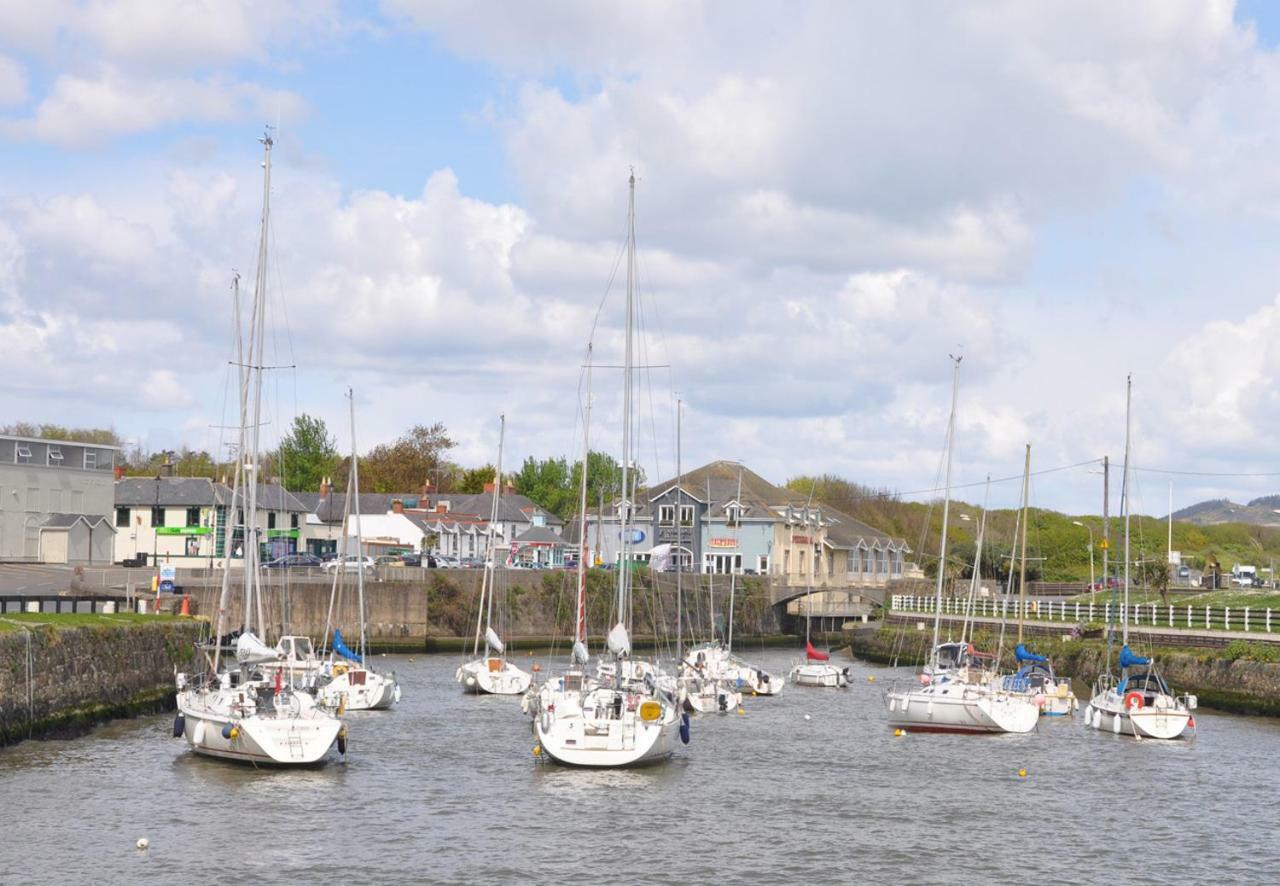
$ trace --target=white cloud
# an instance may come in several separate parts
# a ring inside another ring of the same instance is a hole
[[[11,58],[0,54],[0,107],[19,104],[26,99],[27,91],[27,79],[25,71],[21,65]]]

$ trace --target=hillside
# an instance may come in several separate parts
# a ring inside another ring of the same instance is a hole
[[[1241,504],[1225,499],[1203,501],[1174,512],[1174,521],[1184,521],[1204,526],[1231,523],[1275,527],[1280,527],[1280,496],[1272,495],[1254,499],[1247,504]]]

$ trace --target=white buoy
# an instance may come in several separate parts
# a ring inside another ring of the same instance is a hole
[[[146,850],[149,846],[149,842],[147,838],[143,837],[144,838],[139,838],[136,842],[136,847],[140,850]]]
[[[1121,718],[1119,714],[1113,714],[1113,718],[1112,725],[1114,734],[1121,734]]]
[[[804,720],[807,721],[811,720],[811,715],[807,714],[804,714]]]

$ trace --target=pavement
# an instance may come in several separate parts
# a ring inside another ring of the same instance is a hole
[[[128,569],[117,566],[80,566],[21,563],[0,563],[0,596],[59,594],[65,591],[87,594],[121,592],[131,580],[138,589],[149,587],[155,569]]]

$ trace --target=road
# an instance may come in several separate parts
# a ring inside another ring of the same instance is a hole
[[[58,594],[64,591],[73,590],[80,593],[91,593],[123,589],[130,580],[137,588],[149,587],[154,569],[128,569],[117,566],[82,566],[78,575],[76,571],[77,567],[61,565],[2,563],[0,567],[0,595],[9,596],[25,594]]]

